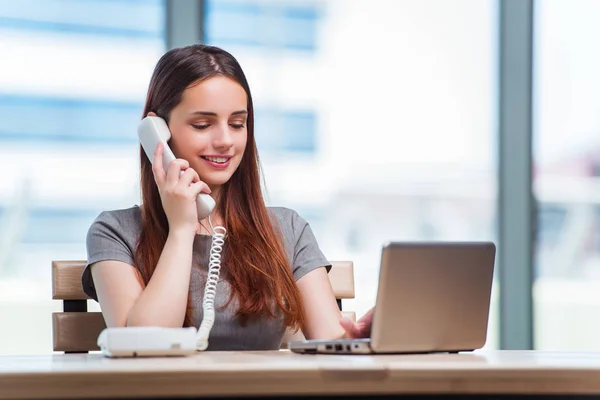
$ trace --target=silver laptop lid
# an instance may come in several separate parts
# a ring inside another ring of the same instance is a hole
[[[385,245],[382,250],[378,292],[372,328],[372,349],[376,352],[413,352],[473,350],[484,346],[486,340],[496,247],[492,242],[462,242],[416,243],[396,242]]]

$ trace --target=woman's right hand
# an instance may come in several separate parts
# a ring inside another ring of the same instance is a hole
[[[162,160],[164,149],[163,145],[160,141],[155,150],[153,158],[152,168],[154,176],[159,192],[164,210],[168,220],[170,232],[180,232],[194,234],[199,231],[200,225],[197,214],[196,199],[198,194],[202,192],[210,194],[210,189],[207,184],[201,181],[198,174],[191,168],[186,160],[181,159],[177,159],[170,163],[167,171],[164,170]],[[183,173],[180,177],[181,170]]]

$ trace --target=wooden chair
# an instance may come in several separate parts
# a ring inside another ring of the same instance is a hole
[[[101,312],[88,312],[87,307],[88,296],[83,292],[81,285],[81,276],[86,264],[86,260],[64,261],[52,261],[52,299],[63,301],[63,312],[53,312],[52,318],[53,334],[53,350],[68,353],[83,353],[100,350],[97,344],[97,339],[100,333],[106,326]],[[329,276],[340,310],[342,310],[342,299],[351,299],[355,297],[353,263],[348,261],[333,261]],[[302,332],[293,335],[288,331],[282,342],[282,349],[289,340],[302,339]],[[355,320],[355,314],[351,312],[342,313]]]

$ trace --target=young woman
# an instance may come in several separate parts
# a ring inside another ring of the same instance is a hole
[[[102,212],[90,227],[87,238],[88,264],[82,277],[84,291],[100,303],[107,326],[163,326],[167,327],[198,326],[203,318],[202,303],[213,230],[205,221],[198,222],[195,199],[200,192],[208,193],[217,201],[209,222],[226,228],[227,234],[221,257],[221,271],[215,298],[216,319],[209,338],[209,350],[239,350],[278,349],[287,327],[300,328],[308,339],[325,339],[368,336],[371,322],[371,311],[357,323],[342,319],[327,275],[330,265],[320,250],[309,225],[294,210],[265,206],[261,191],[258,156],[254,136],[253,103],[246,77],[234,57],[221,49],[201,44],[168,51],[158,62],[150,83],[143,116],[159,116],[167,122],[171,135],[169,146],[177,158],[165,171],[161,162],[164,149],[158,144],[152,161],[140,149],[142,205],[126,209]]]

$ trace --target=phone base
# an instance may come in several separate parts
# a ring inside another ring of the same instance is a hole
[[[107,328],[102,331],[99,336],[97,342],[104,356],[113,358],[124,357],[154,357],[177,356],[188,356],[196,353],[196,331],[195,327],[181,328],[147,327],[117,327],[115,328]]]

